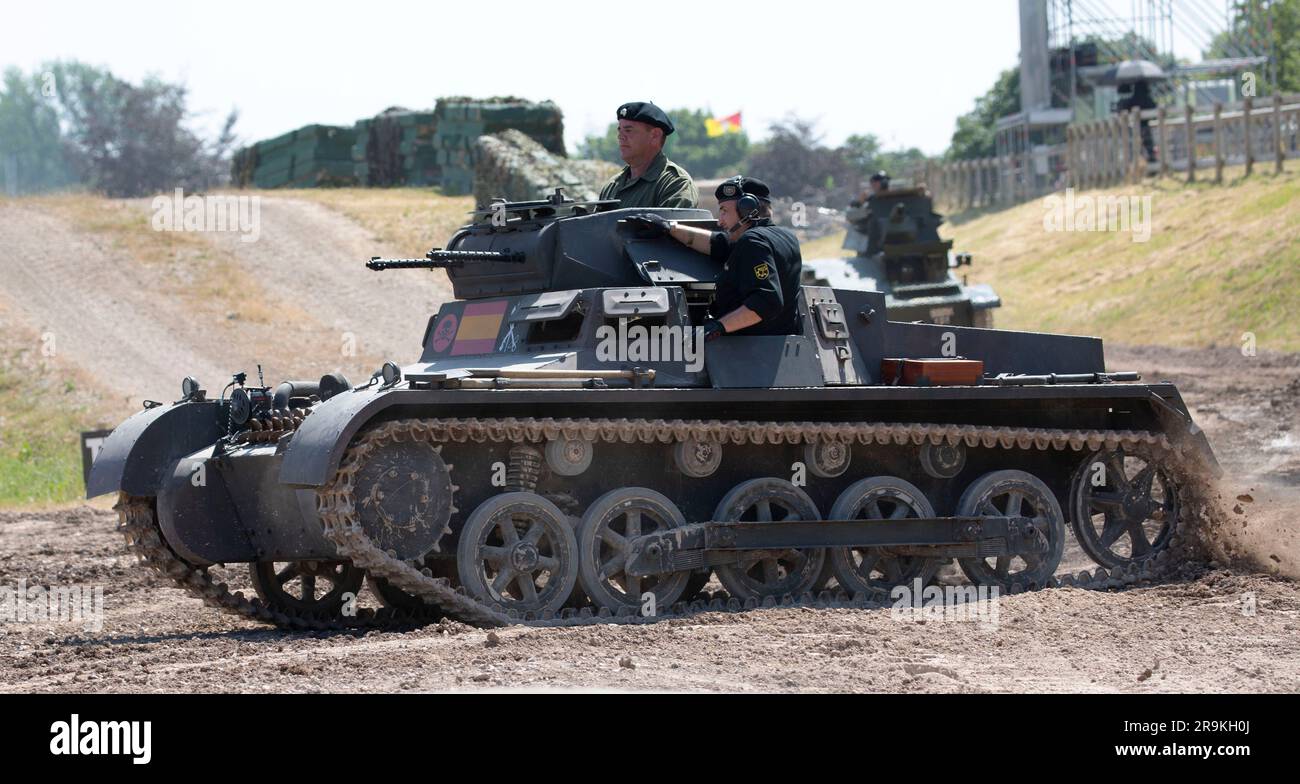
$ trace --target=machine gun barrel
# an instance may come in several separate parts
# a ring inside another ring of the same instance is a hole
[[[1029,375],[1002,374],[991,378],[985,377],[984,383],[997,386],[1020,386],[1066,384],[1100,384],[1116,382],[1135,382],[1141,380],[1141,374],[1134,372],[1113,372],[1107,373]]]
[[[436,269],[462,266],[468,262],[491,262],[522,263],[526,261],[526,254],[509,250],[493,251],[452,251],[435,249],[426,254],[426,259],[384,259],[380,257],[373,257],[365,264],[370,270],[380,271],[395,269]]]

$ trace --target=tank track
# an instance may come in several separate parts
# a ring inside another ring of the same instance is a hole
[[[357,614],[351,617],[323,617],[272,607],[258,597],[246,598],[242,591],[231,592],[226,584],[215,580],[206,568],[193,566],[176,555],[163,541],[152,500],[121,494],[115,508],[119,516],[118,530],[125,538],[127,547],[141,562],[207,605],[238,617],[297,631],[328,631],[415,626],[437,621],[442,615],[434,610],[416,611],[387,608],[359,608]]]
[[[707,600],[684,601],[652,617],[642,617],[631,610],[620,612],[564,609],[560,614],[506,614],[467,595],[463,589],[380,550],[363,531],[357,513],[354,479],[368,453],[386,443],[411,439],[432,443],[537,442],[559,438],[625,443],[668,444],[685,439],[713,439],[723,443],[771,445],[813,443],[825,439],[868,445],[965,444],[969,447],[1072,450],[1146,447],[1156,458],[1169,459],[1180,477],[1180,502],[1187,513],[1167,549],[1142,564],[1052,578],[1046,585],[1013,583],[1009,593],[1068,586],[1094,590],[1107,590],[1176,577],[1179,566],[1196,548],[1185,520],[1203,514],[1206,506],[1199,489],[1200,468],[1194,455],[1173,445],[1165,435],[1141,431],[1069,430],[923,424],[841,423],[773,423],[726,421],[550,419],[443,419],[390,421],[366,430],[348,450],[335,477],[317,492],[317,507],[327,536],[343,558],[434,606],[453,619],[484,628],[519,624],[548,627],[612,623],[650,623],[706,612],[741,612],[762,607],[858,608],[869,609],[891,606],[888,594],[881,589],[868,594],[823,594],[744,601],[715,594]]]

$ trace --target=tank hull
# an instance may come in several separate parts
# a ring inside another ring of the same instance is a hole
[[[1177,417],[1187,412],[1175,387],[1168,384],[1113,384],[1040,387],[866,387],[773,389],[449,390],[360,391],[347,400],[322,404],[296,432],[285,434],[276,445],[241,445],[215,457],[210,447],[174,461],[168,477],[157,490],[164,536],[177,552],[194,564],[319,559],[338,556],[321,532],[315,493],[335,476],[344,453],[360,432],[386,422],[573,421],[572,413],[582,411],[582,422],[733,422],[773,428],[797,422],[830,434],[864,424],[1016,428],[1044,431],[1140,432],[1179,435]],[[544,490],[566,497],[576,513],[613,488],[636,485],[651,488],[673,500],[690,522],[708,521],[718,499],[738,483],[758,477],[791,477],[793,464],[806,461],[801,443],[724,446],[725,460],[712,476],[693,479],[674,467],[670,444],[595,443],[593,448],[598,469],[568,478],[545,472]],[[855,444],[851,469],[838,478],[807,477],[803,487],[824,513],[850,483],[871,475],[898,476],[921,488],[939,513],[952,514],[963,489],[976,477],[994,470],[1018,469],[1031,472],[1050,486],[1064,508],[1072,478],[1087,454],[1070,450],[972,448],[961,473],[944,479],[924,474],[917,444]],[[511,448],[525,442],[544,447],[547,439],[522,437],[486,443],[448,444],[442,458],[451,466],[459,512],[449,519],[452,547],[467,514],[503,488],[494,482],[493,466],[509,464]],[[1182,438],[1209,463],[1214,459],[1202,434],[1189,432],[1183,422]],[[195,482],[200,465],[203,482]]]

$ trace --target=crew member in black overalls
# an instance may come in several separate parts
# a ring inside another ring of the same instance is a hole
[[[723,182],[715,191],[719,206],[720,232],[710,232],[680,224],[650,213],[642,213],[632,217],[631,221],[650,231],[667,234],[696,251],[707,254],[723,264],[723,275],[718,279],[711,317],[704,325],[706,341],[725,334],[748,335],[781,335],[798,333],[799,329],[796,297],[801,280],[802,261],[798,240],[792,231],[773,225],[769,186],[754,178],[739,176]]]

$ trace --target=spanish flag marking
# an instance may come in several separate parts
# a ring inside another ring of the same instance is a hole
[[[463,311],[460,325],[451,352],[451,356],[494,353],[495,344],[508,304],[507,299],[489,302],[467,304]]]

